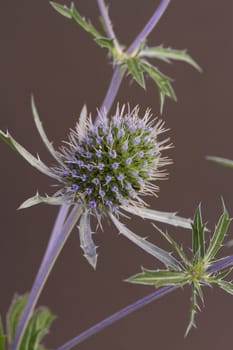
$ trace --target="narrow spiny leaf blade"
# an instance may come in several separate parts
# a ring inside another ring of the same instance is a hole
[[[126,60],[126,64],[128,68],[129,72],[137,83],[143,88],[145,89],[145,82],[142,68],[141,67],[140,63],[137,57],[131,57]]]
[[[80,245],[84,253],[84,255],[87,260],[94,269],[96,268],[97,260],[97,247],[96,247],[92,238],[93,233],[91,229],[90,218],[90,210],[85,210],[80,219],[79,227]]]
[[[193,327],[196,327],[195,318],[195,316],[197,312],[198,306],[197,299],[196,290],[194,285],[192,285],[191,292],[190,307],[189,322],[185,333],[185,337],[187,336],[190,331]]]
[[[0,139],[1,139],[7,143],[11,148],[22,156],[30,165],[34,167],[41,172],[53,178],[59,178],[55,174],[51,172],[50,168],[45,165],[40,159],[35,157],[22,146],[8,133],[9,132],[5,133],[4,132],[0,130]]]
[[[155,47],[147,47],[143,49],[140,53],[140,56],[143,57],[154,58],[162,60],[166,62],[170,62],[172,60],[176,60],[185,62],[189,64],[200,72],[202,71],[201,67],[198,64],[186,51],[187,50],[178,50],[170,48],[165,48],[162,46],[159,46]]]
[[[74,3],[71,4],[72,17],[75,22],[80,25],[83,29],[94,37],[94,39],[102,37],[102,36],[90,22],[86,21],[86,19],[80,15],[80,14],[77,10],[74,5]]]
[[[114,215],[110,214],[110,217],[114,224],[121,234],[122,234],[145,251],[153,256],[164,264],[165,266],[173,268],[174,270],[178,269],[179,271],[180,267],[180,263],[166,251],[149,242],[144,238],[140,237],[130,230],[117,219]]]
[[[216,282],[218,286],[226,292],[232,295],[233,295],[233,284],[230,282],[222,280],[219,280]]]
[[[204,257],[205,253],[205,238],[204,236],[205,226],[202,221],[201,209],[200,205],[196,210],[195,213],[192,226],[192,249],[193,255],[196,260],[201,259]]]
[[[181,259],[185,266],[189,266],[190,264],[190,263],[182,247],[166,232],[167,233],[163,232],[160,228],[159,229],[156,225],[152,224],[158,231],[171,245]]]
[[[51,1],[50,3],[53,8],[59,13],[64,16],[70,19],[72,19],[72,15],[71,11],[67,6],[59,4],[60,3],[53,2]]]
[[[149,219],[153,221],[156,221],[168,224],[176,227],[180,227],[190,229],[192,228],[191,223],[192,225],[192,220],[190,219],[177,216],[177,214],[173,212],[166,212],[158,211],[146,208],[135,207],[133,206],[128,205],[123,207],[124,210],[145,219]]]
[[[101,47],[106,48],[111,52],[114,48],[114,40],[110,38],[104,37],[97,37],[99,38],[95,38],[96,43]]]
[[[83,138],[85,138],[85,137],[87,133],[87,117],[88,119],[87,109],[86,105],[84,105],[81,111],[78,123],[77,124],[76,130],[78,135],[79,142],[82,142]]]
[[[87,32],[90,34],[95,38],[101,37],[101,35],[91,23],[87,21],[86,20],[84,17],[82,17],[75,7],[73,3],[71,3],[71,7],[69,9],[68,7],[64,5],[64,6],[55,2],[50,2],[51,6],[58,12],[64,16],[70,19],[72,19],[78,24]]]
[[[58,155],[57,151],[54,148],[52,144],[49,140],[45,132],[36,107],[34,98],[32,95],[31,100],[31,106],[34,119],[37,129],[41,137],[41,138],[45,145],[48,150],[55,160],[59,162],[59,163],[63,165],[62,161],[61,160]]]
[[[223,202],[223,212],[221,216],[215,229],[214,235],[213,236],[211,240],[205,256],[205,260],[208,261],[215,257],[215,256],[221,247],[223,241],[229,226],[231,220],[230,219],[227,211]]]
[[[213,277],[210,277],[210,283],[213,279],[214,281],[218,280],[221,280],[225,278],[231,273],[233,268],[231,268],[233,267],[229,268],[222,272],[218,274]]]
[[[55,197],[51,196],[46,196],[46,197],[39,195],[39,193],[36,194],[36,195],[28,199],[21,204],[18,209],[25,209],[35,205],[42,204],[57,205],[61,205],[70,202],[71,199],[70,198],[69,194],[62,195]]]
[[[160,96],[161,104],[161,110],[166,96],[170,98],[175,101],[177,101],[177,99],[175,93],[171,84],[171,78],[165,75],[159,71],[156,67],[152,65],[148,62],[144,60],[141,60],[141,66],[142,68],[150,77],[156,84],[158,88]]]
[[[186,272],[182,271],[166,270],[151,270],[143,269],[142,273],[137,274],[127,279],[128,282],[149,285],[153,285],[157,287],[161,286],[172,285],[182,285],[186,283],[188,279]]]

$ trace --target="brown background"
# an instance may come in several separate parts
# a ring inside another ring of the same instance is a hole
[[[195,208],[201,201],[205,219],[213,229],[221,208],[220,198],[222,195],[230,212],[233,216],[232,188],[233,172],[204,160],[207,154],[221,155],[232,159],[232,66],[233,58],[232,27],[233,1],[195,0],[197,1],[173,0],[163,18],[148,39],[150,45],[162,44],[176,48],[188,48],[189,53],[200,63],[204,70],[202,76],[186,64],[160,65],[161,69],[175,78],[175,88],[179,101],[175,103],[166,101],[164,115],[175,148],[169,153],[176,163],[170,167],[170,180],[161,183],[160,197],[151,201],[155,209],[178,212],[184,216],[192,216]],[[55,12],[46,0],[22,0],[18,1],[2,1],[0,15],[1,69],[0,92],[0,129],[9,129],[16,139],[49,164],[51,160],[45,150],[34,126],[30,109],[30,93],[34,93],[40,114],[49,137],[58,147],[75,123],[83,103],[93,114],[102,101],[111,78],[112,68],[106,57],[106,52],[97,47],[90,37],[79,28]],[[139,271],[141,265],[155,269],[159,264],[118,234],[116,230],[106,224],[104,232],[98,232],[95,238],[99,248],[99,260],[96,273],[91,269],[84,259],[80,250],[77,232],[73,232],[52,273],[40,300],[40,304],[48,305],[58,317],[47,340],[47,345],[53,349],[101,319],[152,291],[149,287],[130,285],[121,281]],[[41,194],[52,191],[50,180],[32,168],[3,144],[1,144],[1,180],[0,291],[0,312],[4,315],[15,291],[22,293],[29,290],[43,254],[56,213],[57,208],[41,206],[22,211],[15,211],[21,202],[39,190]],[[189,289],[184,288],[144,308],[77,347],[84,350],[97,349],[153,349],[157,348],[178,350],[203,348],[215,350],[232,345],[232,328],[233,298],[216,289],[205,288],[206,303],[202,313],[197,316],[198,329],[193,331],[186,340],[183,336],[188,317]],[[110,11],[118,37],[124,44],[129,44],[153,12],[159,1],[111,0]],[[157,92],[153,84],[148,83],[146,93],[126,79],[116,99],[123,103],[129,101],[132,106],[139,104],[142,108],[151,107],[156,116],[159,112]],[[167,247],[149,223],[134,219],[131,225],[139,233],[150,236],[152,241]],[[81,13],[97,24],[98,9],[95,1],[80,0],[75,2]],[[190,235],[188,231],[170,229],[169,232],[186,245],[190,244]]]

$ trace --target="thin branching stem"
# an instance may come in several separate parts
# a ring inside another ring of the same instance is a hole
[[[125,71],[125,69],[118,66],[116,66],[106,94],[103,102],[99,110],[101,111],[99,112],[104,112],[108,113],[115,99],[121,84]]]
[[[79,205],[75,205],[70,214],[65,222],[63,220],[67,213],[67,208],[63,206],[61,208],[53,230],[51,236],[51,240],[48,246],[36,277],[21,318],[18,325],[10,350],[16,350],[19,348],[21,340],[35,306],[43,288],[52,269],[69,235],[73,229],[79,218],[81,213],[81,209]],[[58,226],[64,222],[62,229]]]
[[[132,54],[140,45],[142,41],[144,41],[154,28],[162,16],[166,9],[169,4],[170,0],[162,0],[158,7],[156,9],[149,21],[146,24],[142,30],[135,39],[130,46],[127,51],[128,54]]]
[[[160,4],[150,19],[127,50],[127,54],[132,54],[138,47],[143,40],[145,40],[150,33],[158,22],[161,17],[165,11],[170,1],[171,0],[162,0]],[[100,108],[100,112],[106,111],[107,112],[109,111],[114,101],[126,70],[122,67],[116,65],[110,84],[103,102]],[[106,29],[110,37],[114,38],[115,44],[118,42],[113,31],[106,7],[102,0],[97,0],[101,13],[105,23]],[[98,117],[95,119],[98,120]]]
[[[105,0],[97,0],[97,1],[102,18],[104,22],[105,29],[108,36],[114,41],[114,45],[117,51],[120,53],[122,52],[120,45],[114,32],[112,24],[110,18],[109,19],[108,9],[105,4],[104,1]]]
[[[211,265],[208,269],[209,272],[213,272],[222,270],[227,268],[232,265],[233,265],[233,255],[229,255],[231,256],[228,256],[222,259]]]
[[[137,310],[147,305],[153,301],[158,299],[164,296],[180,287],[178,286],[166,286],[158,289],[152,293],[142,298],[120,310],[91,327],[58,348],[56,350],[68,350],[79,344],[88,338],[97,333],[101,331],[112,324],[128,315]]]
[[[47,247],[46,254],[49,255],[49,253],[53,246],[54,242],[55,240],[56,242],[56,236],[59,231],[60,230],[62,229],[65,221],[67,217],[70,207],[69,205],[65,204],[64,204],[60,206],[59,209],[54,225],[52,230],[50,239]]]

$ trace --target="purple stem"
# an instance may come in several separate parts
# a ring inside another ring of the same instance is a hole
[[[97,1],[99,8],[101,14],[105,25],[106,32],[109,37],[114,40],[115,47],[120,53],[121,51],[121,49],[115,34],[113,28],[108,14],[108,10],[104,2],[104,0],[97,0]]]
[[[158,22],[165,11],[170,1],[171,0],[162,0],[161,2],[150,19],[142,30],[130,46],[127,51],[128,54],[132,54],[139,46],[143,40],[145,40],[150,33]]]
[[[24,332],[34,308],[43,288],[59,254],[77,221],[81,213],[81,208],[77,204],[72,210],[68,218],[64,223],[65,218],[68,211],[68,206],[63,206],[61,207],[51,235],[50,241],[48,245],[43,259],[36,277],[29,296],[27,302],[16,330],[15,336],[11,345],[10,349],[15,350],[19,348]],[[62,230],[61,228],[59,225],[62,225]]]
[[[117,66],[116,65],[114,72],[108,89],[103,102],[99,110],[100,112],[101,113],[106,112],[108,113],[114,101],[120,87],[125,71],[126,70]],[[98,121],[98,117],[97,115],[96,121]]]
[[[127,54],[131,54],[140,44],[142,40],[146,39],[146,38],[150,33],[158,22],[161,17],[165,11],[170,1],[171,0],[162,0],[160,4],[150,19],[142,30],[127,50]],[[123,67],[116,66],[110,84],[103,102],[100,108],[100,112],[105,112],[103,111],[109,112],[110,109],[116,96],[118,91],[126,69],[122,68]],[[121,50],[114,33],[109,19],[105,4],[104,4],[103,0],[97,0],[102,16],[104,20],[107,32],[110,37],[114,38],[116,45],[118,45],[120,50]],[[96,122],[98,122],[98,115],[96,118]]]
[[[52,248],[54,243],[52,242],[56,241],[56,237],[58,233],[58,232],[63,226],[69,210],[70,208],[70,206],[66,204],[64,204],[60,206],[57,217],[56,218],[53,229],[51,233],[50,239],[46,250],[46,255],[49,255],[49,253]]]
[[[178,286],[166,286],[160,288],[156,290],[152,293],[142,298],[120,310],[91,327],[56,349],[59,350],[67,350],[79,344],[88,338],[97,333],[101,331],[112,324],[128,315],[133,312],[141,308],[155,300],[156,300],[165,295],[180,287]]]
[[[181,286],[165,286],[167,287],[162,287],[158,289],[154,292],[144,297],[129,305],[124,308],[101,321],[83,332],[76,337],[67,342],[56,350],[68,350],[82,342],[93,335],[101,331],[112,324],[144,306],[161,297],[180,287]],[[231,255],[222,259],[209,267],[208,270],[209,272],[213,272],[221,270],[226,268],[233,264],[233,255]]]
[[[233,264],[233,255],[226,257],[222,259],[211,265],[208,269],[209,272],[213,272],[217,271],[216,272],[224,269],[228,267]]]

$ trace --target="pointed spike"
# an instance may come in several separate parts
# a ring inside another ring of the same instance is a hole
[[[180,270],[180,265],[178,261],[178,260],[173,257],[166,251],[162,249],[148,241],[137,235],[126,227],[126,226],[119,221],[114,215],[110,214],[109,215],[112,221],[120,233],[122,234],[142,249],[153,256],[157,259],[161,261],[164,265],[172,268],[176,270]]]
[[[85,209],[80,219],[79,226],[78,225],[79,230],[80,242],[80,246],[84,252],[84,256],[92,267],[96,269],[97,262],[97,258],[98,256],[96,251],[97,247],[96,247],[92,238],[92,234],[93,234],[91,230],[90,215],[91,215],[90,211],[91,210]]]

